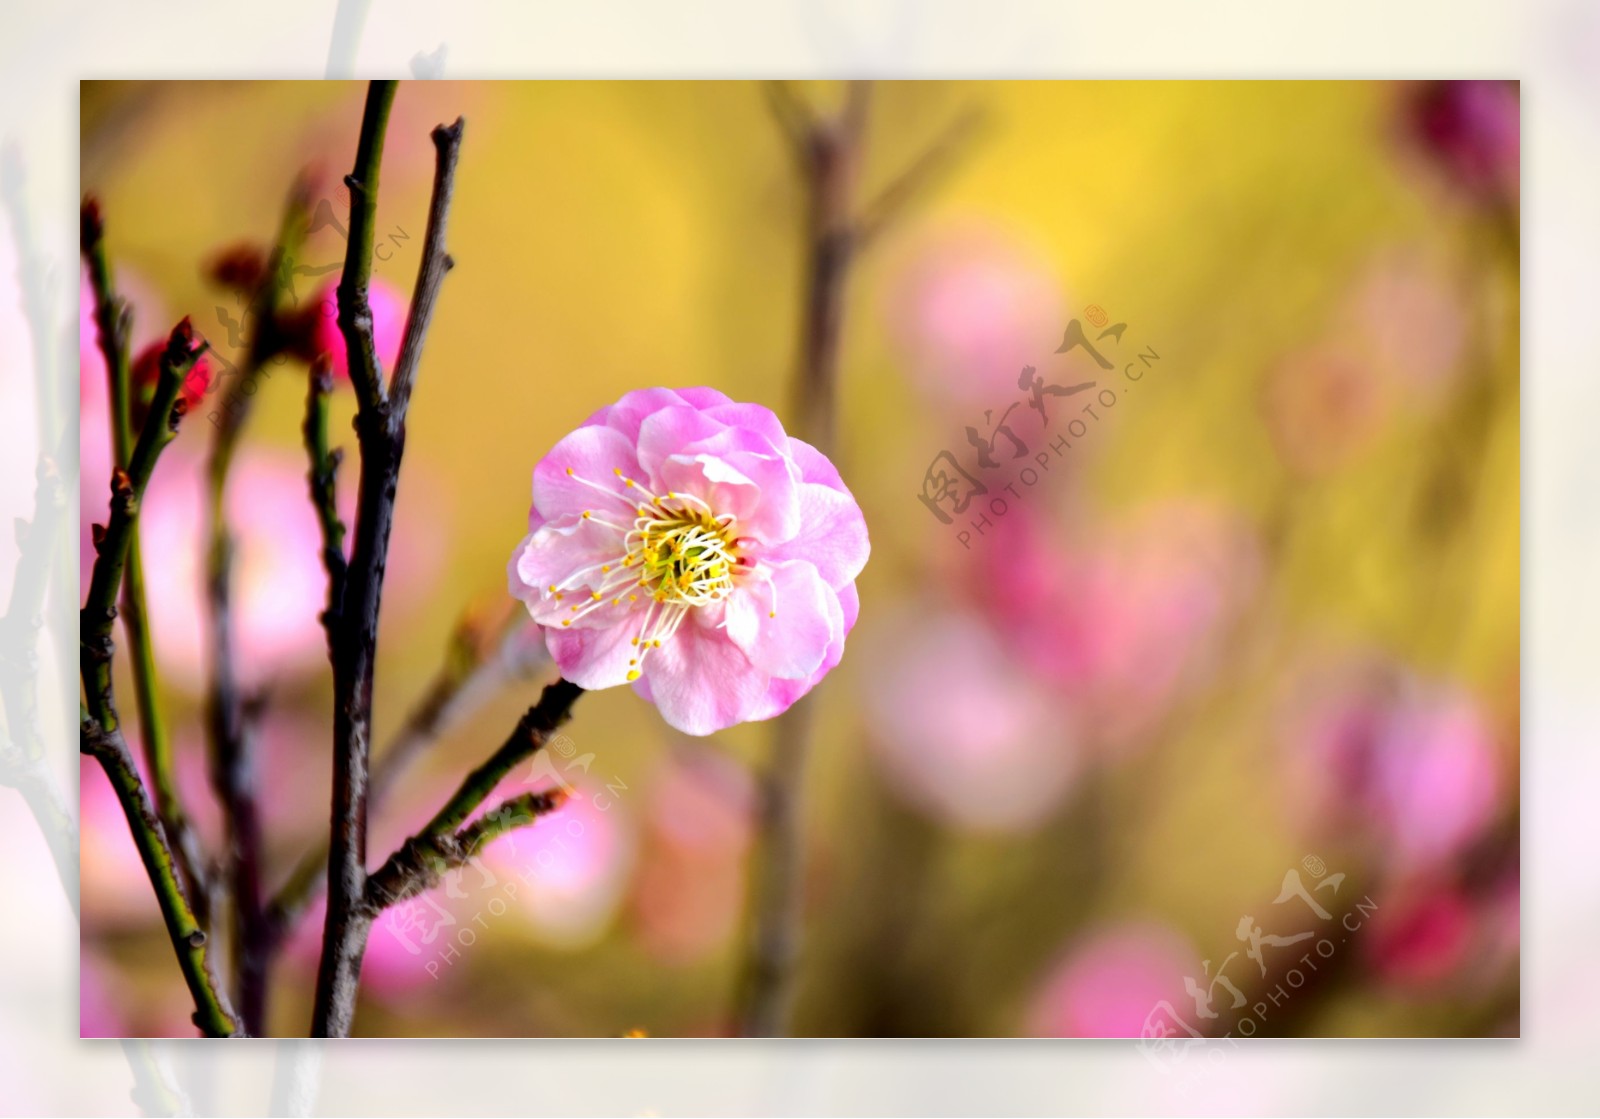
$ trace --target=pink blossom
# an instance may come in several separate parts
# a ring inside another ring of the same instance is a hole
[[[880,668],[868,697],[872,752],[891,788],[904,799],[942,821],[973,830],[1016,833],[1038,825],[1059,805],[1081,768],[1075,728],[1053,707],[1044,688],[1020,669],[993,630],[974,614],[925,610],[890,621],[870,659]]]
[[[316,292],[306,312],[309,317],[309,352],[304,355],[309,360],[321,354],[329,356],[334,377],[349,379],[348,353],[346,343],[338,322],[337,281],[329,281]],[[392,286],[374,277],[370,282],[368,295],[372,313],[374,343],[377,356],[383,371],[392,370],[398,357],[408,313],[407,299]]]
[[[137,431],[142,425],[159,379],[161,357],[166,347],[165,341],[158,340],[149,344],[132,359],[130,371],[130,411],[133,431]],[[194,415],[210,387],[213,374],[210,362],[202,355],[186,375],[180,390],[180,398]]]
[[[535,468],[528,531],[507,568],[510,590],[545,629],[551,655],[567,679],[590,690],[632,682],[638,694],[655,703],[670,726],[702,736],[744,721],[768,719],[784,711],[838,664],[859,608],[855,582],[870,550],[862,513],[832,464],[810,445],[787,436],[775,414],[760,405],[738,404],[713,389],[637,390],[598,412],[555,446]]]
[[[1184,978],[1203,974],[1196,952],[1180,935],[1165,927],[1139,924],[1119,924],[1097,930],[1071,948],[1051,972],[1035,1000],[1027,1027],[1031,1036],[1130,1038],[1140,1037],[1146,1020],[1163,1000],[1175,1008],[1186,1009]]]

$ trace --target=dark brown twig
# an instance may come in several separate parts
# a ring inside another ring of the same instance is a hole
[[[448,205],[464,122],[433,130],[437,170],[417,283],[392,384],[385,390],[373,347],[371,310],[367,297],[372,258],[373,226],[385,128],[395,90],[393,81],[371,83],[354,169],[347,179],[352,201],[347,256],[338,292],[339,316],[358,402],[356,424],[361,471],[354,536],[333,656],[335,704],[333,788],[327,910],[312,1029],[313,1036],[347,1036],[353,1019],[361,960],[371,923],[365,909],[370,726],[377,631],[384,573],[406,431],[406,413],[438,289],[452,262],[445,248]]]
[[[570,717],[571,708],[584,689],[560,679],[545,688],[538,703],[527,710],[503,745],[484,763],[467,776],[450,800],[425,826],[407,840],[363,883],[363,894],[347,910],[341,923],[344,950],[352,955],[354,968],[348,982],[351,1005],[329,1020],[336,1025],[352,1016],[361,960],[374,920],[384,909],[431,888],[445,870],[465,864],[485,843],[558,807],[564,799],[565,789],[520,795],[471,824],[468,819],[512,770],[540,750],[557,728]]]
[[[439,741],[440,737],[509,682],[530,679],[548,660],[541,641],[528,641],[525,631],[531,624],[519,604],[513,602],[500,618],[486,625],[473,616],[459,622],[443,664],[400,730],[384,750],[375,752],[369,778],[369,810],[376,812],[408,766]],[[325,844],[303,857],[268,907],[267,918],[276,943],[291,929],[295,921],[325,885],[328,852]]]
[[[231,914],[233,990],[247,1029],[260,1034],[265,1026],[269,953],[263,916],[262,875],[263,839],[256,791],[253,720],[249,716],[250,703],[239,681],[232,605],[234,538],[228,521],[226,495],[231,468],[252,405],[254,380],[279,349],[278,308],[309,223],[309,184],[302,178],[292,188],[269,264],[252,295],[247,325],[249,333],[238,385],[218,412],[207,466],[208,532],[206,576],[210,655],[206,716],[210,750],[210,780],[223,811],[227,841],[224,884]]]

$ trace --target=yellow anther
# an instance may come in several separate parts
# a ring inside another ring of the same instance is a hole
[[[638,679],[641,675],[639,669],[631,669],[627,674],[626,679],[631,682]]]
[[[563,619],[561,623],[563,627],[568,627],[571,623],[571,619]]]
[[[569,476],[573,476],[574,472],[572,468],[568,467],[564,472]]]

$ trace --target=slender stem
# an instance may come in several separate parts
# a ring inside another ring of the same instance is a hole
[[[368,904],[375,913],[420,894],[437,885],[443,871],[464,865],[493,840],[519,827],[530,825],[564,803],[568,794],[564,788],[526,793],[512,798],[456,832],[432,833],[412,837],[368,879]]]
[[[855,205],[869,84],[855,81],[848,88],[845,106],[837,118],[814,125],[806,153],[808,275],[802,325],[800,363],[793,414],[800,435],[828,455],[835,440],[838,357],[847,283],[858,246]]]
[[[369,292],[380,171],[387,124],[398,82],[374,81],[369,84],[354,167],[345,180],[351,198],[346,257],[337,291],[338,323],[347,344],[350,377],[363,412],[371,412],[384,401],[384,391],[375,348]]]
[[[510,800],[470,825],[466,822],[511,771],[542,749],[554,732],[570,718],[572,708],[584,689],[561,678],[544,688],[538,703],[528,709],[499,749],[464,779],[454,794],[424,827],[404,842],[368,880],[367,907],[373,913],[431,887],[442,867],[460,865],[490,840],[557,807],[564,800],[565,790],[530,793]]]
[[[312,503],[317,513],[322,545],[322,560],[328,579],[327,603],[320,619],[327,636],[330,658],[333,654],[339,622],[347,564],[344,552],[345,527],[337,511],[336,493],[337,472],[343,457],[342,449],[330,449],[328,433],[329,400],[332,390],[332,374],[326,357],[319,357],[312,367],[308,380],[307,409],[303,430],[309,461],[308,479]]]
[[[104,729],[96,720],[86,717],[80,730],[80,750],[100,761],[125,813],[137,848],[152,883],[179,962],[196,1005],[195,1024],[207,1037],[226,1037],[243,1034],[225,995],[210,973],[207,958],[207,936],[199,926],[188,903],[161,826],[120,731]]]
[[[584,692],[581,687],[563,679],[559,679],[545,688],[538,703],[525,712],[514,730],[496,753],[469,774],[455,793],[422,830],[424,834],[440,834],[458,828],[513,769],[542,748],[549,736],[570,717],[571,707]]]
[[[361,962],[372,920],[365,907],[370,731],[377,633],[386,560],[405,441],[408,404],[440,284],[453,263],[445,248],[449,203],[464,122],[433,130],[436,164],[428,228],[397,366],[389,390],[383,386],[373,346],[371,311],[367,296],[383,134],[394,94],[393,82],[371,83],[354,168],[346,180],[352,197],[347,257],[338,291],[339,317],[359,406],[356,419],[360,472],[354,538],[332,656],[335,698],[333,787],[328,868],[328,902],[312,1027],[313,1036],[348,1036],[354,1015]]]
[[[178,959],[197,1006],[196,1025],[209,1036],[229,1036],[243,1032],[209,970],[204,934],[186,897],[172,850],[119,729],[112,682],[113,631],[117,601],[140,504],[160,454],[173,438],[184,408],[178,398],[181,384],[203,349],[196,342],[187,318],[173,332],[164,353],[150,413],[129,458],[127,469],[114,472],[110,520],[96,540],[97,553],[86,601],[80,613],[80,664],[86,712],[80,727],[80,750],[98,759],[114,787],[154,889]]]
[[[176,850],[179,868],[204,920],[207,887],[204,856],[177,792],[170,737],[159,700],[160,686],[146,602],[141,542],[137,523],[130,531],[120,614],[131,654],[140,739],[159,817]],[[104,224],[97,201],[87,198],[80,213],[81,250],[86,263],[95,304],[98,344],[107,369],[114,469],[126,471],[132,451],[130,340],[131,311],[115,290],[104,243]]]
[[[238,675],[232,592],[235,543],[227,517],[227,489],[231,467],[249,415],[254,392],[246,387],[278,350],[278,308],[308,224],[308,187],[303,179],[291,190],[268,267],[252,297],[247,323],[248,335],[239,388],[217,414],[207,468],[207,522],[206,583],[210,654],[206,716],[210,750],[210,780],[222,808],[227,838],[225,886],[230,910],[232,984],[246,1027],[253,1033],[264,1033],[269,949],[263,914],[262,864],[264,843],[256,794],[253,730]]]

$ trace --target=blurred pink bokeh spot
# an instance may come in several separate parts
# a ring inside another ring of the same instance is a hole
[[[1018,378],[1024,366],[1044,364],[1056,347],[1067,324],[1065,295],[1046,258],[1003,230],[974,222],[942,229],[926,237],[888,281],[886,310],[891,336],[911,377],[944,402],[1000,410],[1018,394]]]
[[[627,804],[632,790],[610,790],[597,777],[580,782],[564,804],[529,827],[516,829],[486,847],[482,858],[495,875],[516,881],[515,904],[533,938],[556,948],[578,948],[594,942],[606,932],[619,907],[636,859],[635,827]],[[532,781],[536,787],[551,787],[552,780]]]
[[[1256,535],[1237,512],[1210,501],[1173,499],[1147,505],[1109,525],[1085,524],[1071,543],[1056,539],[1047,523],[1019,504],[997,523],[990,539],[973,548],[969,577],[975,598],[993,621],[1001,641],[1081,712],[1107,746],[1124,745],[1154,726],[1175,699],[1207,677],[1227,628],[1254,591],[1259,579],[1260,555]]]
[[[83,902],[83,926],[92,929],[159,923],[161,913],[117,796],[99,763],[86,757],[80,759],[79,811],[80,815],[80,896]],[[137,743],[129,743],[137,755]]]
[[[438,977],[432,975],[427,967],[449,943],[453,928],[443,928],[433,942],[424,943],[422,939],[426,932],[404,935],[397,933],[386,912],[372,926],[361,970],[362,992],[397,1004],[424,986],[441,981],[459,970],[437,967]],[[320,896],[302,915],[285,948],[285,956],[296,967],[305,983],[314,983],[318,966],[326,911],[326,897]]]
[[[921,610],[882,623],[870,662],[877,666],[874,685],[866,694],[873,756],[891,789],[933,818],[957,827],[981,831],[1016,832],[1038,825],[1060,804],[1081,766],[1069,720],[1051,706],[1046,691],[1013,661],[998,635],[974,613]]]
[[[1470,197],[1489,202],[1515,203],[1520,194],[1520,86],[1515,80],[1452,80],[1417,83],[1406,87],[1405,117],[1411,136],[1454,186]]]
[[[241,684],[258,688],[280,674],[326,666],[325,640],[318,618],[326,597],[326,575],[321,563],[321,540],[316,514],[308,498],[303,455],[246,445],[237,454],[229,480],[226,505],[235,540],[233,605]],[[151,482],[140,514],[150,615],[160,621],[154,645],[172,684],[194,694],[203,689],[209,660],[205,587],[206,525],[204,464],[196,456],[169,448]]]
[[[391,285],[374,277],[369,284],[369,301],[372,313],[374,345],[383,374],[393,371],[401,346],[408,310],[407,299]],[[311,334],[312,357],[319,353],[327,353],[335,378],[349,381],[348,350],[337,320],[337,281],[329,281],[319,288],[309,304],[308,314],[312,315]]]
[[[1460,890],[1449,886],[1432,889],[1419,898],[1404,898],[1397,913],[1384,913],[1382,920],[1375,921],[1367,950],[1375,970],[1385,983],[1408,988],[1426,987],[1447,980],[1468,960],[1477,919],[1469,899]]]
[[[1324,830],[1364,836],[1383,847],[1386,861],[1398,871],[1421,870],[1460,853],[1494,820],[1505,786],[1493,737],[1477,699],[1463,688],[1422,678],[1406,667],[1371,654],[1342,654],[1302,670],[1285,703],[1282,734],[1296,791],[1287,806],[1294,816]]]
[[[1091,932],[1069,950],[1047,977],[1029,1012],[1026,1030],[1029,1036],[1138,1038],[1149,1016],[1164,1000],[1181,1013],[1184,1009],[1184,977],[1201,975],[1200,961],[1192,946],[1173,930],[1157,925],[1130,923],[1106,926]]]

